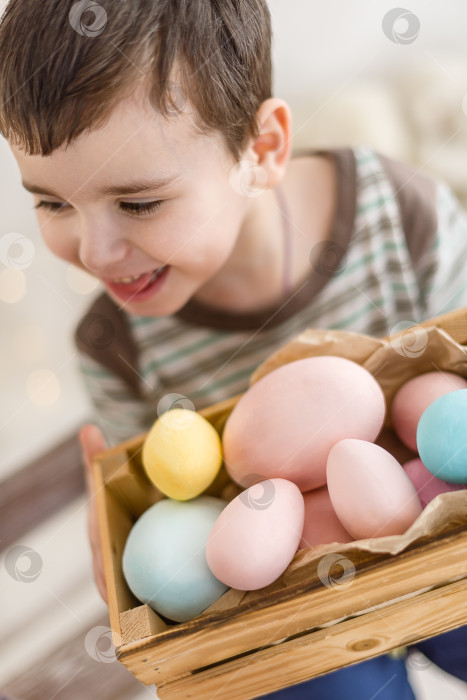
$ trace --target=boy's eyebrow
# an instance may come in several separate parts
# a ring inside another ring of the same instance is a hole
[[[155,190],[162,189],[167,186],[180,177],[180,174],[175,174],[164,178],[159,178],[152,181],[147,180],[137,181],[120,185],[110,186],[100,188],[92,199],[97,198],[97,196],[117,196],[141,193],[150,190]],[[22,185],[26,190],[34,194],[43,194],[60,199],[59,195],[48,189],[23,180]]]

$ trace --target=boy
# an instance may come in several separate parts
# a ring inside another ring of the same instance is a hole
[[[106,289],[78,326],[77,339],[85,382],[97,409],[97,420],[111,445],[148,429],[158,415],[176,402],[199,409],[247,389],[250,374],[265,357],[305,327],[322,326],[382,335],[467,303],[463,268],[467,254],[467,221],[448,189],[366,149],[344,149],[290,158],[291,116],[286,102],[271,96],[270,19],[264,0],[196,0],[114,1],[11,0],[0,25],[0,131],[9,141],[27,189],[34,194],[41,233],[53,253],[97,277]],[[270,697],[349,698],[392,698],[413,698],[402,660],[385,655],[277,693]],[[91,456],[105,447],[104,435],[94,426],[84,426],[81,437],[88,478]],[[105,600],[105,592],[90,480],[89,524],[96,579]],[[460,662],[438,660],[439,638],[423,649],[449,671],[461,677]],[[454,647],[464,655],[463,630]],[[443,634],[442,648],[451,638]]]

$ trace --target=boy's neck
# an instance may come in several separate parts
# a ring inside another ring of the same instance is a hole
[[[266,190],[262,195],[252,200],[251,205],[246,215],[235,247],[229,259],[222,269],[193,296],[193,300],[209,307],[229,313],[253,313],[281,303],[287,296],[284,289],[285,235],[283,216],[277,194],[274,190]],[[291,247],[289,277],[294,289],[312,272],[309,261],[311,248],[318,242],[327,238],[331,229],[335,211],[336,177],[334,161],[331,157],[307,156],[291,160],[281,187],[287,206]]]

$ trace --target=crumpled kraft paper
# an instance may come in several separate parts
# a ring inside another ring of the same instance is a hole
[[[437,327],[413,326],[405,332],[388,340],[337,330],[308,329],[267,358],[252,375],[250,385],[284,364],[300,359],[321,355],[331,355],[345,357],[359,363],[371,372],[380,384],[386,399],[386,417],[383,429],[376,442],[387,449],[401,462],[414,457],[414,453],[403,445],[391,429],[391,404],[397,390],[412,377],[431,371],[451,371],[467,378],[467,348],[456,342],[448,333]],[[316,569],[316,562],[331,552],[345,553],[376,552],[394,555],[400,552],[420,538],[438,535],[455,525],[467,525],[467,489],[438,495],[430,502],[410,528],[402,535],[373,538],[345,543],[318,545],[298,551],[284,573],[271,585],[256,591],[242,591],[230,589],[201,614],[227,610],[256,599],[268,593],[305,581],[310,571]]]

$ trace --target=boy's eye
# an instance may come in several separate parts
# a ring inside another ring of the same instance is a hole
[[[126,212],[133,215],[152,214],[161,206],[162,201],[156,200],[156,201],[140,203],[136,202],[120,202],[120,207]],[[44,209],[58,213],[68,207],[67,203],[53,202],[41,200],[38,204],[34,206],[34,209]]]

